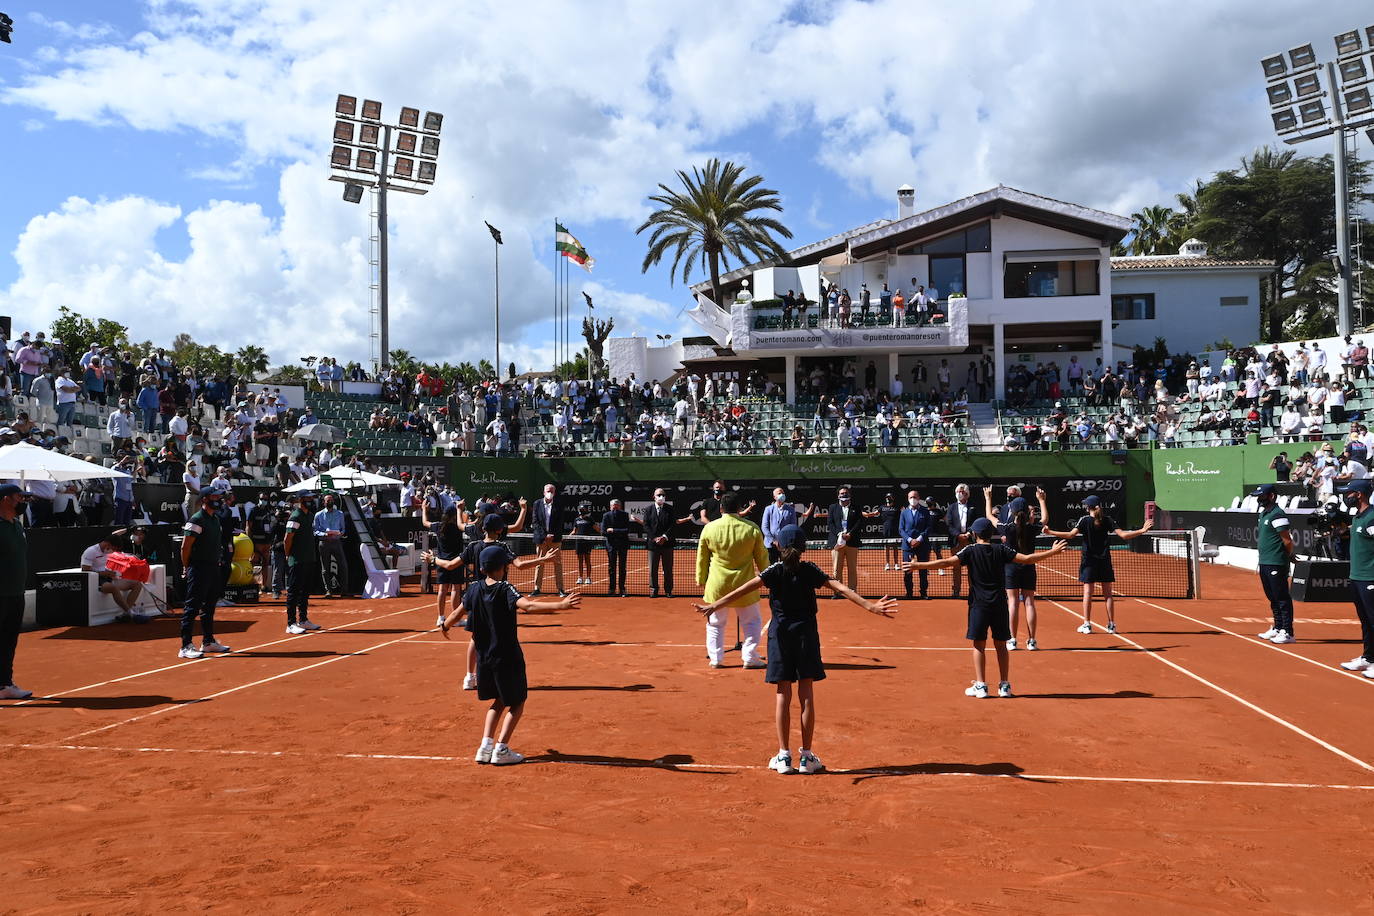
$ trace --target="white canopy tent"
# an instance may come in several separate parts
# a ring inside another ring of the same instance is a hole
[[[400,486],[402,481],[373,473],[341,467],[337,467],[287,487],[283,492],[299,492],[326,488],[322,480],[327,477],[332,485],[332,489],[341,490],[352,490],[373,487]]]
[[[99,478],[129,478],[126,473],[26,443],[20,443],[0,448],[0,480],[14,480],[22,483],[33,480],[64,481]]]

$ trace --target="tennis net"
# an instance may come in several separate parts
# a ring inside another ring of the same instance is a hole
[[[656,564],[642,539],[633,537],[624,557],[624,581],[611,592],[610,557],[604,537],[564,536],[558,560],[562,568],[562,589],[590,595],[624,594],[643,597],[655,593],[685,597],[700,596],[703,590],[696,582],[696,541],[680,539],[672,550],[659,551]],[[1192,531],[1151,531],[1131,541],[1114,544],[1111,550],[1115,594],[1146,598],[1192,598],[1197,594],[1198,546]],[[870,541],[856,550],[857,592],[867,597],[906,596],[908,588],[897,541]],[[1066,550],[1037,565],[1037,594],[1051,598],[1069,598],[1082,595],[1078,577],[1082,544],[1074,542]],[[954,570],[928,571],[926,593],[931,597],[952,597],[955,578]],[[824,540],[809,540],[803,558],[834,575],[834,556]],[[534,590],[537,566],[510,569],[508,579],[525,594]],[[531,558],[537,553],[530,534],[509,534],[504,542],[521,558]],[[542,593],[556,593],[559,588],[556,563],[547,562],[539,578]],[[946,539],[934,539],[930,558],[948,557],[951,546]],[[921,593],[919,573],[911,573],[911,593]],[[1044,537],[1037,542],[1037,549],[1047,549],[1053,541]]]

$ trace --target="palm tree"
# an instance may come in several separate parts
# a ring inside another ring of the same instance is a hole
[[[696,263],[709,271],[712,302],[717,302],[722,267],[729,270],[731,256],[742,264],[752,260],[785,259],[786,252],[771,233],[790,239],[793,234],[779,221],[759,211],[783,211],[777,191],[759,186],[763,176],[743,177],[743,166],[713,158],[701,169],[694,166],[690,175],[681,169],[675,172],[684,189],[680,192],[659,183],[662,193],[649,196],[649,200],[661,206],[636,229],[636,235],[653,226],[641,272],[646,272],[672,251],[671,282],[681,266],[681,279],[686,284]]]
[[[1172,238],[1172,225],[1175,215],[1172,209],[1162,206],[1149,206],[1131,215],[1134,223],[1133,236],[1129,249],[1131,255],[1149,255],[1169,253],[1168,248]]]
[[[255,379],[262,374],[268,371],[269,365],[268,355],[265,350],[255,345],[248,344],[240,348],[233,356],[234,368],[242,375],[250,379]]]
[[[412,373],[418,368],[419,364],[409,352],[407,349],[396,349],[389,352],[389,358],[392,368],[402,373]]]
[[[479,361],[477,369],[482,380],[496,378],[496,372],[491,362],[485,358]]]

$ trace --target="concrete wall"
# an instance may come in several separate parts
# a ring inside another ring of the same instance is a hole
[[[1200,352],[1225,337],[1238,347],[1250,345],[1259,339],[1260,275],[1192,268],[1168,273],[1155,273],[1147,271],[1117,271],[1110,276],[1113,294],[1153,293],[1155,297],[1155,320],[1123,320],[1117,323],[1114,338],[1119,343],[1152,347],[1156,337],[1164,337],[1171,352]],[[1248,296],[1247,306],[1220,306],[1223,296]]]

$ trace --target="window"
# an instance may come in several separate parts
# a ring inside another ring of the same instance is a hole
[[[963,255],[932,255],[929,259],[929,286],[934,287],[939,295],[946,298],[953,292],[966,292],[965,275],[965,259]]]
[[[898,254],[950,254],[970,252],[989,252],[991,248],[991,240],[990,223],[986,221],[900,250]]]
[[[1222,296],[1220,299],[1220,305],[1224,307],[1227,306],[1247,306],[1249,302],[1249,296]]]
[[[1004,297],[1011,298],[1095,295],[1099,292],[1098,277],[1099,260],[1080,260],[1023,262],[1006,263],[1004,277]]]
[[[1139,294],[1116,295],[1112,296],[1112,319],[1116,321],[1125,320],[1149,320],[1155,318],[1155,297],[1153,293]]]

